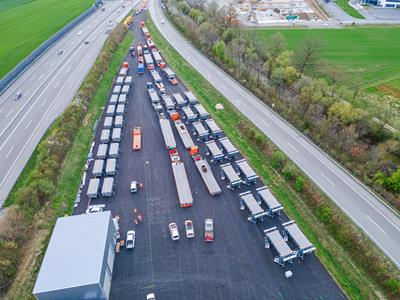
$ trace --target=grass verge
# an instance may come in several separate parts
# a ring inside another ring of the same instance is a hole
[[[112,55],[112,59],[108,67],[101,80],[83,120],[83,124],[75,134],[74,141],[71,147],[67,153],[61,168],[57,182],[55,195],[53,197],[52,202],[37,214],[33,223],[35,228],[30,241],[27,245],[23,261],[17,276],[6,297],[8,299],[32,299],[31,293],[53,228],[57,217],[71,213],[76,193],[80,184],[81,178],[89,149],[94,136],[93,127],[96,121],[100,117],[104,106],[108,97],[108,93],[115,75],[134,38],[129,31],[116,51]],[[35,171],[39,163],[36,154],[31,158],[17,182],[15,187],[23,187],[28,183],[31,173]],[[52,132],[59,130],[59,126],[66,126],[58,121],[63,117],[61,115],[47,132],[46,136],[51,135]],[[15,188],[10,195],[7,204],[13,203],[18,197],[19,189]],[[92,69],[96,69],[96,64]]]
[[[308,207],[302,195],[294,190],[272,166],[271,161],[267,160],[265,154],[254,145],[266,142],[272,148],[276,148],[264,135],[252,126],[251,130],[255,132],[255,140],[242,132],[242,123],[251,124],[215,89],[195,70],[191,67],[161,35],[150,19],[147,23],[147,27],[151,33],[153,39],[160,49],[164,57],[184,82],[196,95],[201,102],[216,120],[224,131],[238,147],[243,155],[247,157],[262,179],[271,189],[285,207],[286,213],[297,222],[308,237],[317,247],[316,255],[349,297],[353,299],[378,298],[382,296],[381,291],[365,273],[362,269],[351,260],[348,254],[332,237],[328,231]],[[221,103],[225,106],[223,111],[218,111],[214,108],[216,103]]]
[[[356,9],[349,5],[348,0],[335,0],[334,2],[346,13],[351,16],[355,18],[361,19],[365,19],[364,16],[359,13]]]

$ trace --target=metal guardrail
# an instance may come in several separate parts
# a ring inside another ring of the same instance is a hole
[[[87,17],[91,14],[102,4],[102,0],[97,0],[93,5],[93,6],[73,20],[63,28],[56,33],[47,40],[32,52],[8,73],[0,80],[0,95],[4,92],[9,85],[16,80],[19,76],[23,74],[27,68],[49,49],[67,33],[78,24]]]

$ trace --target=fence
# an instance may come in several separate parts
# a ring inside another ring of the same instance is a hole
[[[28,56],[24,59],[15,67],[0,80],[0,95],[5,91],[7,87],[23,73],[31,64],[48,50],[52,46],[64,36],[68,32],[74,27],[91,14],[102,4],[102,0],[97,0],[95,4],[89,9],[80,15],[52,36],[36,49]]]

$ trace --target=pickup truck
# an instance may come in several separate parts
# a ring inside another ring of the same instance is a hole
[[[213,220],[211,219],[206,219],[205,222],[205,233],[204,237],[206,242],[213,242],[214,240],[213,224]]]

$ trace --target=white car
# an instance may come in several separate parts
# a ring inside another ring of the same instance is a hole
[[[187,220],[186,219],[185,224],[186,237],[189,239],[194,237],[194,231],[193,222],[191,220]]]
[[[86,214],[100,212],[104,211],[103,210],[103,208],[101,207],[95,206],[91,206],[93,207],[90,207],[86,210]]]
[[[138,190],[138,182],[136,181],[131,181],[130,185],[130,189],[131,193],[136,193]]]
[[[151,293],[146,296],[146,300],[155,300],[155,294],[153,293]]]
[[[17,100],[21,98],[22,96],[22,91],[19,91],[15,94],[14,99],[15,100]]]
[[[126,243],[126,249],[133,249],[135,245],[135,231],[133,230],[131,230],[127,232]]]
[[[175,241],[179,240],[179,238],[180,238],[178,229],[176,223],[170,223],[169,225],[169,229],[171,237],[172,240]]]
[[[79,36],[82,34],[82,30],[79,30],[77,33],[78,37]]]

